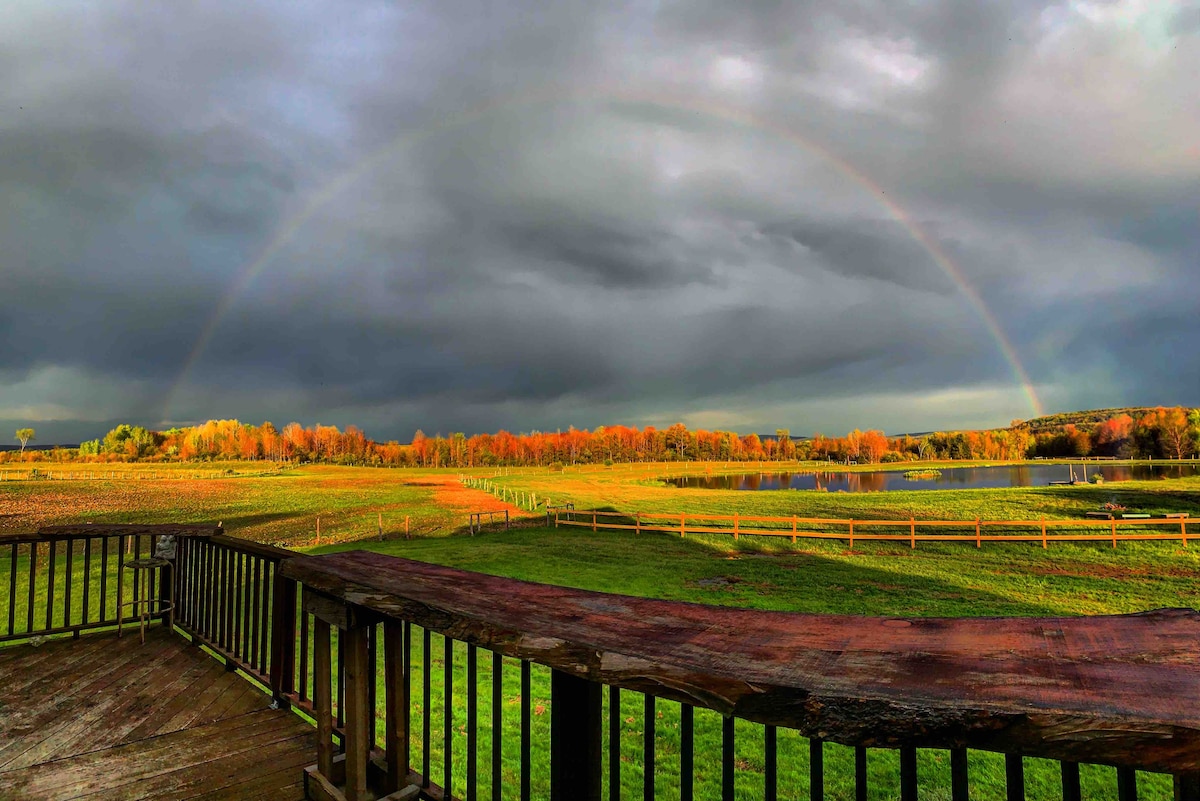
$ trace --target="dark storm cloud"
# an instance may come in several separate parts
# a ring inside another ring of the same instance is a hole
[[[804,220],[770,225],[762,233],[772,237],[784,237],[818,256],[823,266],[842,275],[864,277],[915,289],[950,294],[955,286],[938,269],[927,249],[913,239],[912,234],[898,223],[877,220],[851,221]]]
[[[294,4],[212,2],[159,13],[128,1],[68,10],[45,4],[8,4],[0,16],[0,329],[0,421],[41,422],[67,435],[124,418],[150,425],[215,417],[357,423],[377,437],[406,437],[414,430],[526,429],[689,418],[707,425],[835,431],[857,425],[931,429],[927,398],[971,398],[990,424],[1030,415],[1010,364],[971,295],[953,282],[916,234],[935,246],[981,297],[1042,393],[1057,406],[1198,402],[1194,270],[1200,251],[1195,214],[1200,123],[1190,91],[1200,60],[1195,13],[1126,3],[806,3],[698,1],[659,4],[529,3]]]
[[[502,236],[518,257],[531,259],[559,280],[603,287],[638,289],[676,287],[692,282],[712,282],[713,276],[708,266],[697,260],[672,251],[686,251],[685,243],[667,235],[636,231],[584,220],[564,221],[547,216],[508,226],[502,230]]]

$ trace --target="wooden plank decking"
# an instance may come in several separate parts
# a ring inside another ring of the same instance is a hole
[[[290,712],[268,709],[270,697],[179,636],[156,627],[148,631],[145,645],[139,643],[136,627],[119,640],[111,633],[48,642],[38,647],[23,645],[0,648],[0,799],[273,799],[296,801],[303,798],[302,769],[315,759],[315,729]]]

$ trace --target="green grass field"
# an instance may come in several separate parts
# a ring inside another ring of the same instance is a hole
[[[688,536],[526,526],[466,536],[466,512],[504,506],[490,494],[460,487],[451,471],[380,470],[312,466],[272,475],[204,479],[149,479],[0,482],[0,531],[21,531],[56,522],[223,522],[230,534],[316,552],[355,547],[500,575],[603,591],[760,609],[885,615],[1064,615],[1132,612],[1168,606],[1200,607],[1200,544],[1185,549],[1180,543],[1064,544],[985,543],[982,549],[956,544],[921,543],[915,551],[904,544],[857,542],[852,552],[841,542],[708,535]],[[1200,480],[1190,479],[1070,487],[877,493],[759,492],[677,489],[656,480],[682,471],[663,465],[622,469],[476,471],[498,486],[562,503],[627,511],[883,518],[1074,518],[1109,501],[1139,510],[1200,514]],[[661,798],[678,797],[678,705],[659,703],[656,768]],[[623,795],[641,797],[641,696],[625,693],[622,702]],[[719,716],[697,712],[697,798],[719,798]],[[738,723],[737,798],[761,797],[762,763],[761,728]],[[807,797],[807,750],[802,738],[780,732],[781,799]],[[455,655],[453,746],[457,791],[465,779],[465,647],[459,643]],[[436,634],[431,659],[434,702],[431,706],[433,779],[441,781],[443,646]],[[972,798],[1004,798],[1003,762],[998,756],[972,752]],[[852,798],[852,752],[829,745],[826,757],[827,798]],[[491,655],[479,652],[480,776],[488,776]],[[928,750],[919,758],[924,798],[947,798],[949,756]],[[1026,770],[1030,798],[1059,798],[1057,764],[1029,759]],[[872,751],[870,774],[879,799],[895,797],[898,787],[896,754]],[[505,730],[515,731],[520,692],[517,662],[506,661],[503,693]],[[1093,766],[1084,770],[1085,798],[1116,798],[1114,771]],[[534,669],[535,734],[548,727],[548,670]],[[1144,774],[1138,783],[1142,798],[1170,798],[1169,781]],[[516,788],[517,738],[505,736],[506,788]],[[534,776],[535,795],[549,780],[541,767]],[[419,631],[413,642],[418,683],[421,660]],[[409,516],[414,540],[403,539],[402,517]],[[315,517],[322,516],[323,543],[315,543]],[[379,515],[384,516],[384,541],[378,541]]]

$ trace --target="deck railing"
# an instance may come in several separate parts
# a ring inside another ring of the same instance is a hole
[[[178,575],[176,625],[194,639],[223,657],[229,670],[241,670],[274,691],[293,666],[295,606],[294,585],[279,576],[279,563],[297,555],[292,551],[221,534],[206,538],[190,538],[181,542],[177,563]]]
[[[308,777],[310,798],[363,800],[370,785],[377,796],[442,798],[654,799],[664,791],[656,773],[677,786],[680,801],[696,798],[701,782],[720,777],[708,797],[731,799],[753,781],[757,797],[825,797],[826,789],[849,784],[856,800],[888,791],[905,801],[917,799],[918,787],[937,787],[955,801],[967,799],[979,759],[999,759],[1007,799],[1025,799],[1027,768],[1043,793],[1050,763],[1064,799],[1081,799],[1097,781],[1095,765],[1106,765],[1120,801],[1133,801],[1142,789],[1190,801],[1200,798],[1200,613],[1183,610],[1094,618],[929,620],[771,613],[618,596],[522,582],[361,552],[289,559],[279,574],[302,585],[301,611],[314,633],[311,663],[303,658],[297,675],[310,677],[320,745]],[[879,788],[880,759],[896,765],[896,787]],[[761,765],[747,765],[747,736]],[[719,715],[719,738],[710,728]]]
[[[64,634],[78,635],[84,631],[117,626],[119,611],[122,622],[138,622],[134,610],[121,604],[140,599],[142,589],[131,571],[122,569],[122,562],[152,554],[157,536],[172,535],[181,543],[204,540],[221,532],[214,526],[173,525],[82,525],[45,527],[34,533],[0,535],[0,643]],[[169,598],[170,568],[158,572],[152,592],[162,599]]]
[[[307,777],[307,797],[356,801],[370,797],[444,799],[565,799],[791,797],[894,797],[912,801],[928,789],[957,801],[976,796],[974,785],[999,781],[1007,799],[1061,796],[1065,801],[1112,794],[1122,801],[1151,796],[1200,801],[1200,613],[1188,610],[1087,618],[908,619],[772,613],[612,595],[517,581],[361,552],[307,557],[192,527],[173,527],[179,543],[175,592],[179,628],[316,722],[319,745]],[[148,552],[158,527],[76,527],[0,539],[0,642],[116,625],[117,597],[133,591],[118,562]]]

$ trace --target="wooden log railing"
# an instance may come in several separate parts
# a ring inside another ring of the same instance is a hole
[[[87,525],[42,527],[36,533],[0,534],[0,643],[24,640],[39,636],[74,635],[93,629],[114,627],[120,622],[134,622],[138,619],[124,602],[138,600],[141,590],[131,571],[121,569],[123,561],[151,555],[158,536],[174,535],[179,543],[202,541],[221,532],[216,526],[171,525]],[[167,597],[170,580],[169,568],[158,572],[158,584],[154,590],[160,599]]]
[[[1114,766],[1118,799],[1134,801],[1145,770],[1172,776],[1165,792],[1182,801],[1200,801],[1200,613],[1188,609],[1088,618],[913,619],[776,613],[627,597],[517,581],[362,552],[287,559],[278,574],[302,586],[302,632],[312,620],[313,646],[294,675],[301,685],[310,677],[319,741],[316,763],[306,774],[309,799],[412,798],[529,798],[534,795],[593,801],[629,797],[622,747],[630,706],[627,693],[641,694],[642,797],[656,798],[656,764],[662,765],[661,714],[678,720],[679,799],[692,800],[700,765],[710,777],[719,764],[720,799],[732,799],[746,772],[735,757],[749,730],[762,749],[761,798],[800,793],[796,772],[780,759],[783,738],[807,737],[808,798],[824,799],[827,758],[850,749],[855,799],[882,794],[913,801],[926,778],[917,773],[932,748],[949,757],[946,796],[965,801],[980,751],[1002,754],[1007,799],[1025,798],[1027,769],[1045,772],[1044,757],[1055,761],[1064,800],[1082,798],[1080,763]],[[534,724],[531,673],[549,671],[549,732]],[[883,752],[898,758],[899,788],[870,787],[869,770]],[[697,752],[699,718],[721,716],[719,752]],[[479,700],[491,691],[491,716],[479,714]],[[519,720],[504,707],[519,701]]]
[[[1200,529],[1200,519],[1176,513],[1162,517],[1124,519],[1114,516],[1098,519],[986,520],[982,519],[938,520],[911,518],[902,520],[827,518],[787,516],[724,515],[705,513],[626,512],[608,510],[582,510],[568,516],[555,513],[554,527],[571,526],[599,530],[623,530],[640,532],[663,532],[682,536],[700,534],[731,535],[735,540],[743,536],[787,537],[794,543],[804,538],[847,541],[851,548],[856,541],[877,541],[907,543],[914,549],[918,542],[961,542],[982,547],[983,542],[1027,542],[1041,544],[1044,549],[1052,542],[1110,542],[1114,548],[1121,541],[1180,541],[1185,548],[1190,535],[1194,539]],[[928,533],[928,529],[957,530],[965,533]],[[900,533],[884,533],[890,529]]]

